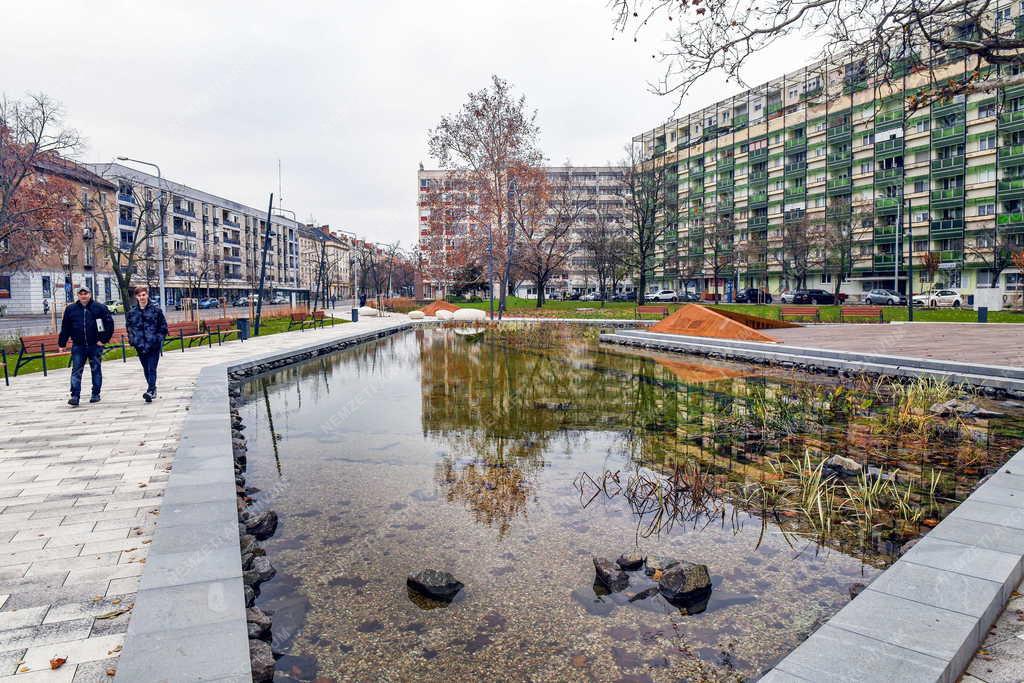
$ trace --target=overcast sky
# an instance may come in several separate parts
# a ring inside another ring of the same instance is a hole
[[[340,2],[176,1],[170,2],[67,0],[5,4],[0,30],[0,90],[11,98],[42,91],[63,103],[69,123],[87,138],[83,161],[109,161],[120,155],[158,162],[167,178],[256,207],[266,207],[268,193],[278,189],[278,158],[283,166],[283,204],[301,218],[341,227],[373,240],[411,245],[416,237],[416,165],[436,166],[426,150],[427,131],[464,102],[466,92],[487,86],[492,72],[508,79],[538,112],[542,146],[551,163],[601,164],[618,160],[624,144],[635,134],[657,126],[671,115],[675,101],[648,93],[646,82],[659,76],[660,68],[651,58],[660,36],[653,30],[639,44],[621,35],[612,40],[612,15],[604,0],[344,0]],[[805,46],[796,44],[759,61],[765,71],[747,74],[754,83],[802,65],[809,55]],[[686,106],[694,109],[736,90],[711,81]]]

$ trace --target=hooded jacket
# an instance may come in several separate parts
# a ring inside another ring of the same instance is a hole
[[[126,316],[126,323],[130,344],[141,353],[161,349],[168,332],[168,328],[165,316],[161,308],[151,301],[144,309],[136,305],[129,310]]]
[[[64,309],[58,341],[59,346],[64,347],[70,339],[74,345],[91,346],[99,342],[105,344],[109,342],[114,332],[114,324],[113,319],[107,307],[91,298],[89,304],[84,306],[78,300]],[[102,332],[98,330],[97,321],[102,322]]]

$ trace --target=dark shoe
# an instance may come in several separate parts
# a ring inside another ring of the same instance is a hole
[[[143,398],[145,402],[149,403],[151,402],[153,397],[149,391],[148,391],[143,394]]]
[[[90,397],[89,402],[92,403],[97,403],[101,401],[101,397],[98,395],[94,395]]]
[[[157,396],[157,390],[156,388],[152,388],[147,391],[150,395],[150,397],[155,399]]]
[[[72,407],[77,407],[79,404],[79,398],[77,397],[71,397],[68,401],[68,405]]]

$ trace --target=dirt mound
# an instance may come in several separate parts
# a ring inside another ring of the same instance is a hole
[[[426,316],[435,316],[438,310],[445,310],[453,312],[459,310],[459,307],[443,300],[437,300],[420,309]]]
[[[652,332],[748,341],[767,342],[777,343],[777,340],[759,332],[754,328],[704,306],[696,304],[688,304],[679,308],[676,312],[649,328]]]

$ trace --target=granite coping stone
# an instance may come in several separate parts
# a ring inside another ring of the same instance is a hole
[[[251,673],[240,555],[228,383],[232,374],[291,359],[300,362],[311,355],[327,353],[412,328],[407,320],[384,327],[348,334],[285,351],[257,354],[243,360],[211,365],[200,370],[161,503],[159,517],[132,612],[124,647],[118,662],[118,678],[130,681],[251,681]]]
[[[994,475],[982,483],[966,500],[851,601],[762,678],[767,681],[785,681],[787,675],[807,680],[852,681],[957,681],[1024,576],[1024,494],[1020,491],[1014,469],[1024,472],[1024,448]]]

